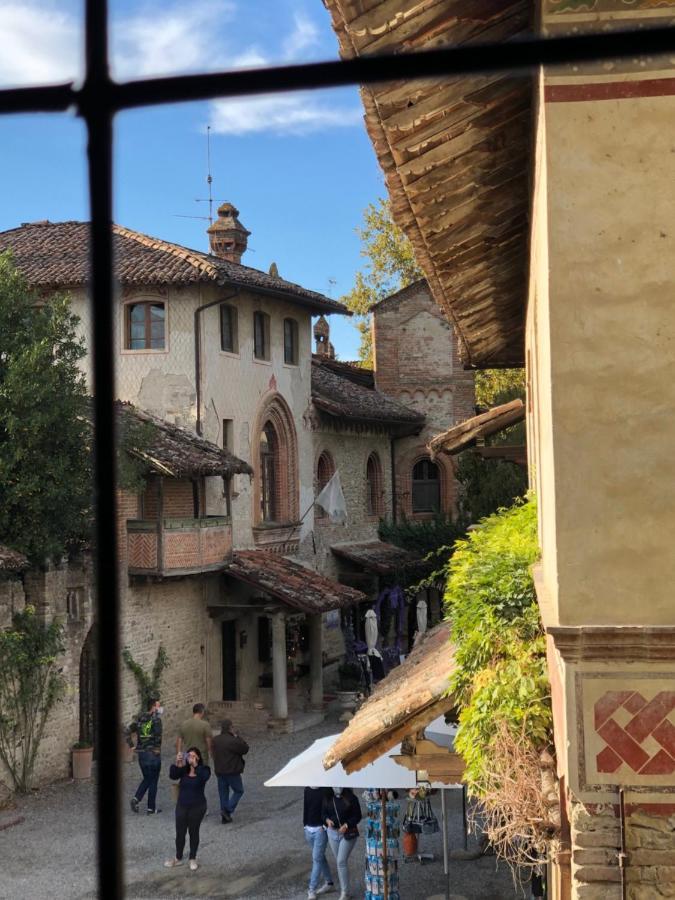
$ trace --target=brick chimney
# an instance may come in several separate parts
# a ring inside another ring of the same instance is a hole
[[[207,230],[209,237],[211,254],[235,263],[241,263],[241,258],[247,247],[247,239],[250,233],[241,223],[238,218],[239,212],[232,204],[225,202],[217,210],[218,218]]]

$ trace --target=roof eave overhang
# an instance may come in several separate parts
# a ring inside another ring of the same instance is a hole
[[[330,417],[333,421],[338,422],[345,428],[357,426],[366,429],[381,431],[400,437],[419,434],[424,426],[426,420],[423,416],[419,421],[411,422],[406,420],[390,419],[375,420],[371,417],[348,414],[335,408],[332,403],[316,395],[312,395],[312,403],[321,413]]]

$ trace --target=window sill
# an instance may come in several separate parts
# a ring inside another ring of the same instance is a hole
[[[240,352],[226,351],[221,349],[219,352],[219,355],[225,357],[236,359],[240,359]]]
[[[160,349],[136,349],[124,348],[120,351],[122,355],[162,355],[170,353],[168,348]]]
[[[270,366],[273,364],[272,363],[271,359],[260,359],[255,357],[254,356],[252,360],[254,364],[257,364],[266,366]]]

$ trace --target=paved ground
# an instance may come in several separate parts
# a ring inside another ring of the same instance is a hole
[[[134,816],[125,804],[125,834],[127,893],[130,898],[151,898],[155,900],[213,898],[235,900],[305,900],[309,865],[301,828],[302,798],[300,788],[263,788],[262,782],[319,736],[340,729],[333,723],[283,737],[257,739],[253,744],[245,774],[246,791],[232,825],[220,825],[215,781],[206,786],[211,812],[202,825],[199,857],[200,869],[194,874],[185,866],[171,871],[162,867],[163,860],[172,855],[174,834],[172,808],[167,772],[170,757],[165,758],[159,796],[164,812],[156,817]],[[24,822],[0,832],[1,877],[0,898],[19,900],[80,900],[95,897],[94,791],[91,783],[62,783],[20,801],[17,813],[24,816]],[[509,871],[504,866],[496,867],[493,856],[474,861],[451,861],[450,900],[511,900],[524,894],[513,887]],[[443,900],[445,893],[440,835],[423,837],[424,850],[436,853],[436,861],[401,865],[401,897],[405,900]],[[351,857],[352,897],[363,897],[363,863],[364,841],[361,837]],[[461,847],[461,813],[456,792],[451,792],[451,847]],[[140,777],[136,762],[125,765],[126,795],[131,796]]]

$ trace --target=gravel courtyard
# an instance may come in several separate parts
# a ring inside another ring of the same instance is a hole
[[[210,813],[202,824],[198,872],[190,872],[186,866],[167,871],[161,863],[173,854],[173,808],[167,776],[171,742],[166,745],[158,798],[163,811],[159,816],[133,815],[126,802],[141,778],[136,761],[125,765],[125,832],[127,897],[158,899],[236,898],[240,900],[305,900],[310,864],[302,832],[302,791],[297,788],[264,788],[262,782],[319,736],[340,730],[334,722],[325,724],[296,734],[252,739],[245,774],[245,793],[231,825],[221,825],[214,778],[206,787]],[[0,881],[0,897],[15,900],[77,900],[95,897],[94,784],[69,782],[53,786],[21,800],[13,814],[23,815],[24,821],[0,832],[0,851],[3,859]],[[473,861],[451,861],[450,900],[508,900],[529,895],[514,887],[507,867],[497,867],[493,856]],[[422,850],[436,854],[434,862],[401,864],[401,897],[405,900],[443,900],[445,892],[440,835],[424,836]],[[361,837],[351,857],[352,896],[363,896],[364,841]],[[461,847],[461,808],[457,791],[450,791],[450,847]],[[433,805],[440,816],[440,800],[436,798]]]

